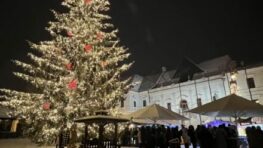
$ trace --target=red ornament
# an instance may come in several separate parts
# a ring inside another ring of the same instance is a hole
[[[71,63],[67,63],[69,64],[66,64],[66,69],[68,70],[72,70],[73,66]]]
[[[100,32],[97,33],[97,38],[98,40],[102,40],[104,36],[102,36],[104,35]]]
[[[85,5],[86,4],[89,4],[93,1],[91,0],[84,0]]]
[[[49,110],[51,105],[51,103],[49,102],[45,102],[42,107],[43,107],[44,110]]]
[[[75,90],[77,87],[77,80],[73,80],[68,84],[68,88],[72,90]]]
[[[68,37],[73,37],[73,33],[70,31],[67,32]]]
[[[87,52],[88,53],[92,51],[92,45],[88,44],[87,45],[86,44],[84,48],[85,52]]]

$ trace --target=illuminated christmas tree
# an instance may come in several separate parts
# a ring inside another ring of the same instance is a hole
[[[26,133],[32,138],[34,142],[42,144],[50,144],[57,136],[63,124],[72,125],[74,119],[92,114],[94,111],[104,109],[111,109],[115,107],[123,96],[128,88],[128,80],[120,80],[120,75],[129,68],[131,64],[125,64],[124,61],[129,55],[124,48],[119,45],[119,41],[116,35],[117,32],[109,22],[110,17],[104,13],[110,8],[108,0],[64,0],[61,4],[70,9],[68,13],[60,13],[54,12],[57,21],[51,22],[47,29],[52,36],[52,40],[40,42],[39,44],[32,44],[32,48],[37,52],[27,54],[33,62],[27,63],[15,60],[14,63],[23,69],[23,72],[14,72],[16,76],[30,83],[35,87],[37,91],[31,92],[21,92],[13,90],[1,89],[1,92],[5,94],[4,98],[7,99],[2,104],[13,109],[14,116],[24,117],[29,125]]]

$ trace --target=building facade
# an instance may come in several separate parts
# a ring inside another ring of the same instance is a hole
[[[206,122],[213,119],[205,117],[200,118],[198,115],[185,112],[188,110],[196,107],[200,105],[205,104],[228,95],[234,93],[250,100],[253,100],[263,104],[263,65],[246,66],[236,66],[235,61],[234,63],[228,55],[196,64],[191,59],[185,59],[186,62],[182,62],[178,69],[168,71],[164,68],[162,68],[162,72],[155,75],[145,76],[135,75],[132,82],[133,88],[127,93],[126,98],[121,104],[122,110],[126,112],[132,112],[151,104],[157,104],[176,112],[184,115],[190,118],[190,124],[197,124]]]

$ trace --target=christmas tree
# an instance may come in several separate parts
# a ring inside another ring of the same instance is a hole
[[[1,88],[1,92],[5,94],[5,101],[0,103],[11,108],[14,116],[24,117],[29,125],[26,133],[32,138],[34,142],[41,144],[50,144],[56,137],[63,124],[72,125],[74,119],[92,114],[95,110],[110,109],[116,107],[128,88],[128,80],[121,80],[120,75],[129,68],[131,64],[125,64],[124,61],[129,55],[126,49],[119,45],[119,41],[116,36],[117,30],[114,29],[112,24],[108,23],[110,18],[106,13],[109,8],[109,2],[106,0],[65,0],[61,3],[70,10],[66,13],[53,12],[57,21],[51,22],[47,28],[53,39],[49,41],[44,41],[37,44],[30,43],[34,52],[27,54],[32,62],[28,63],[15,60],[14,63],[23,69],[23,72],[14,72],[16,76],[28,82],[37,89],[33,92],[23,92]]]

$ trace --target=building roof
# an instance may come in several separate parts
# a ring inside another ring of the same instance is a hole
[[[153,88],[157,88],[163,86],[172,85],[170,84],[184,82],[190,79],[197,79],[205,75],[206,76],[215,75],[227,71],[233,62],[231,58],[227,55],[225,55],[220,57],[205,61],[202,62],[198,64],[191,59],[187,57],[186,56],[178,66],[177,69],[171,70],[168,71],[164,70],[160,73],[152,75],[150,75],[142,77],[142,80],[139,87],[136,91],[142,92]]]
[[[154,74],[156,75],[145,76],[142,81],[140,87],[138,91],[142,92],[140,91],[145,91],[150,89],[154,87],[155,86],[158,79],[160,75],[161,74]]]
[[[247,65],[239,65],[237,68],[237,70],[240,70],[245,69],[258,67],[263,66],[263,62],[258,62],[260,63],[256,63]]]
[[[232,65],[228,65],[232,62],[233,62],[231,58],[227,55],[225,55],[220,57],[219,57],[209,60],[199,63],[198,66],[200,67],[207,73],[219,71],[226,70],[230,67],[227,67]]]
[[[196,73],[201,73],[205,71],[197,64],[192,60],[190,58],[186,57],[181,61],[181,62],[177,68],[176,71],[177,69],[176,75],[175,73],[174,78],[179,78],[179,82],[183,82],[193,78],[193,75]]]
[[[174,74],[175,76],[176,70],[171,70],[169,71],[165,71],[160,74],[158,80],[156,82],[154,87],[152,88],[163,86],[169,85],[174,82],[175,79],[173,78]]]

